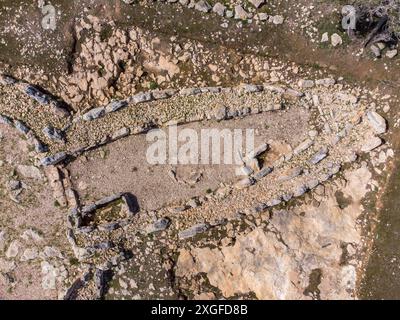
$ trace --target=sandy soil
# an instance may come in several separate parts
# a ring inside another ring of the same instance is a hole
[[[78,159],[69,165],[73,182],[80,194],[88,203],[114,193],[121,192],[129,192],[137,197],[140,207],[145,210],[152,210],[157,209],[167,204],[192,197],[203,195],[208,189],[214,190],[222,183],[230,183],[238,179],[234,172],[238,165],[191,165],[177,166],[177,173],[178,182],[171,178],[170,172],[174,165],[161,165],[153,166],[147,163],[146,156],[146,151],[150,144],[146,139],[145,134],[126,138],[111,144],[100,150],[92,151],[86,155],[86,161],[82,158]],[[255,146],[265,143],[263,136],[274,142],[295,146],[307,135],[306,126],[308,115],[303,111],[294,108],[287,111],[262,114],[247,117],[243,119],[225,121],[221,123],[213,121],[179,126],[179,130],[186,128],[195,129],[200,135],[200,130],[209,128],[218,129],[254,129],[256,133],[255,138]],[[191,175],[196,177],[201,174],[200,181],[193,184],[181,182],[190,180]],[[276,158],[280,154],[280,150],[272,149],[268,156]],[[295,125],[289,127],[284,124],[289,122]]]

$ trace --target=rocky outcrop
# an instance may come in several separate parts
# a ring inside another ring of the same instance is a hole
[[[217,287],[225,298],[253,292],[258,299],[350,299],[354,297],[355,284],[357,280],[355,260],[349,259],[342,263],[343,251],[347,244],[359,248],[361,244],[361,235],[356,226],[358,217],[361,213],[360,202],[367,191],[367,186],[371,175],[365,167],[361,168],[346,174],[349,184],[344,190],[344,197],[351,197],[351,204],[343,209],[338,208],[335,196],[335,188],[327,187],[323,196],[314,196],[320,203],[319,208],[303,205],[291,212],[284,210],[276,210],[264,229],[259,227],[238,237],[233,245],[224,246],[220,248],[196,247],[181,250],[177,265],[176,276],[189,279],[200,273],[204,273],[211,285]],[[323,275],[315,282],[313,275],[317,270]],[[306,212],[305,216],[298,215],[297,212]]]

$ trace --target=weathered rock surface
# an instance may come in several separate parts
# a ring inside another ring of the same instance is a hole
[[[386,56],[391,59],[395,57],[396,55],[397,57],[398,51],[399,50],[395,49],[393,50],[389,50],[386,52]]]
[[[105,112],[108,113],[114,112],[119,110],[127,106],[128,104],[128,102],[124,100],[119,100],[121,101],[114,101],[109,104],[105,107]]]
[[[316,164],[323,160],[323,159],[327,157],[328,153],[328,149],[326,147],[322,147],[310,160],[310,163],[315,165]]]
[[[39,168],[35,167],[36,166],[22,165],[18,165],[17,168],[18,173],[27,178],[35,179],[38,180],[42,180],[43,178],[42,174]]]
[[[9,258],[15,258],[19,253],[21,246],[21,244],[17,241],[15,240],[11,242],[5,254],[6,257]]]
[[[12,126],[13,124],[11,119],[6,116],[2,115],[0,115],[0,124],[9,125],[7,126]]]
[[[372,151],[373,150],[378,147],[382,144],[382,140],[378,137],[369,137],[371,138],[367,138],[362,145],[361,150],[361,151],[366,152]]]
[[[45,94],[38,89],[33,86],[29,85],[25,88],[25,93],[32,98],[41,104],[47,105],[50,101],[50,98]]]
[[[343,42],[342,38],[336,33],[335,33],[331,35],[331,43],[333,47],[335,47],[342,44]]]
[[[214,12],[221,16],[225,16],[224,15],[226,11],[226,6],[225,6],[222,4],[218,2],[214,5],[214,6],[212,10]]]
[[[276,15],[272,17],[272,20],[273,24],[278,25],[283,24],[284,20],[284,17],[280,15]]]
[[[169,218],[165,217],[163,218],[161,218],[148,227],[147,230],[148,233],[152,233],[162,231],[166,229],[167,229],[171,222]]]
[[[386,132],[387,130],[387,124],[385,119],[375,111],[369,111],[367,114],[367,118],[371,126],[377,134],[382,134]]]
[[[300,144],[294,149],[293,153],[297,155],[303,152],[313,145],[313,141],[309,139],[307,139]]]
[[[44,166],[56,165],[57,164],[66,159],[68,155],[64,152],[61,152],[54,155],[46,157],[41,160],[41,164]]]
[[[236,5],[234,9],[235,10],[235,14],[234,18],[243,20],[248,19],[252,17],[252,15],[248,12],[240,5]]]
[[[265,3],[265,0],[249,0],[250,3],[256,8],[262,7],[260,6]]]
[[[132,103],[136,104],[141,103],[147,102],[152,100],[153,98],[152,93],[150,92],[144,92],[135,95],[129,98],[129,102]]]
[[[101,117],[105,114],[105,108],[103,107],[99,107],[91,110],[84,114],[82,117],[83,120],[88,121],[94,120]]]
[[[180,232],[179,234],[179,238],[181,239],[185,239],[193,237],[200,233],[202,233],[208,230],[209,229],[209,225],[205,223],[201,223],[193,226],[187,229]]]
[[[189,279],[199,273],[205,273],[211,285],[220,289],[224,297],[232,297],[237,294],[245,294],[254,292],[258,299],[306,299],[310,298],[333,299],[352,299],[357,279],[356,268],[352,263],[342,262],[343,250],[343,243],[351,243],[356,246],[361,246],[361,235],[356,226],[358,216],[363,212],[360,203],[367,190],[367,185],[371,175],[367,168],[363,167],[352,172],[346,173],[348,184],[343,190],[345,196],[351,198],[350,204],[342,210],[338,207],[334,187],[328,187],[319,208],[303,205],[297,210],[306,214],[303,216],[283,210],[275,212],[267,229],[257,228],[245,235],[240,235],[233,246],[224,246],[220,248],[196,247],[190,250],[182,249],[178,259],[176,275]],[[315,273],[322,274],[318,281],[313,282]]]
[[[206,13],[210,11],[212,7],[210,5],[207,1],[203,0],[199,0],[195,5],[195,9],[201,12],[202,12]]]
[[[46,137],[50,139],[51,140],[59,142],[63,142],[64,140],[63,133],[62,135],[61,131],[51,126],[46,126],[42,131]]]

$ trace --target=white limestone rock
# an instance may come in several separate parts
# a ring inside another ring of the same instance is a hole
[[[367,118],[370,125],[374,130],[377,134],[382,134],[386,132],[387,130],[387,124],[385,119],[376,112],[374,111],[369,111],[367,114]]]
[[[341,36],[336,33],[335,33],[331,35],[331,43],[333,47],[335,47],[342,44],[343,42],[342,38],[341,37]]]
[[[224,16],[224,15],[226,11],[226,6],[225,6],[222,4],[218,2],[217,2],[212,9],[212,11],[220,16]]]

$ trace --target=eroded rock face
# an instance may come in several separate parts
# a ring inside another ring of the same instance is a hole
[[[271,233],[265,233],[260,229],[256,229],[247,236],[238,239],[236,243],[233,247],[224,247],[220,249],[200,248],[191,252],[183,250],[178,261],[178,276],[188,276],[192,273],[205,272],[211,284],[219,288],[224,296],[229,297],[233,296],[237,293],[244,294],[250,291],[255,292],[256,296],[261,299],[284,299],[284,289],[288,284],[289,278],[285,279],[290,261],[287,248],[281,243],[276,243],[275,236]],[[250,248],[255,250],[250,252]],[[260,272],[262,268],[264,271]]]
[[[350,199],[345,208],[335,196],[336,188],[327,186],[324,193],[314,196],[314,200],[319,202],[319,206],[303,205],[290,211],[284,210],[275,211],[266,229],[257,228],[245,235],[238,236],[233,246],[229,245],[218,248],[194,248],[190,250],[184,249],[180,252],[176,273],[177,277],[190,278],[199,273],[205,273],[211,285],[217,287],[226,298],[253,292],[258,299],[304,299],[309,298],[336,299],[353,299],[356,280],[356,266],[351,259],[343,262],[344,249],[348,244],[358,249],[362,241],[355,220],[362,213],[361,199],[365,196],[371,174],[364,166],[354,171],[346,174],[348,184],[341,189],[345,199]]]

